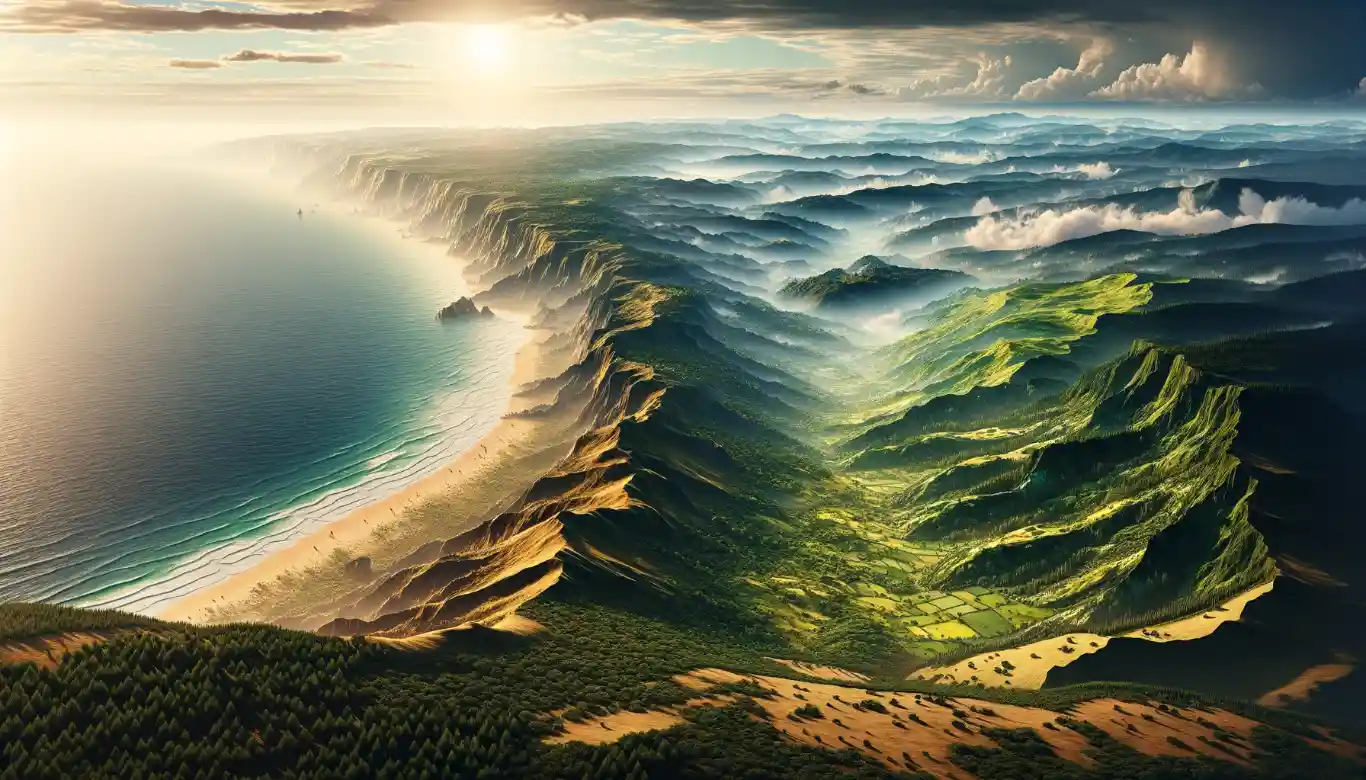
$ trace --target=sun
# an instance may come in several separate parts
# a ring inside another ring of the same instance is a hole
[[[479,69],[490,72],[503,70],[507,65],[509,58],[509,44],[507,32],[500,27],[492,25],[475,25],[467,27],[463,32],[461,44],[465,57]]]

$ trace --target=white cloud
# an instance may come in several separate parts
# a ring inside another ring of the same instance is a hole
[[[976,75],[966,83],[959,83],[963,76],[943,75],[919,79],[897,89],[896,95],[903,99],[916,100],[946,98],[1000,98],[1005,96],[1004,84],[1013,60],[1009,55],[999,59],[993,59],[980,52],[971,61],[976,67]]]
[[[1307,225],[1349,225],[1366,224],[1366,201],[1356,198],[1348,200],[1340,207],[1323,207],[1299,197],[1289,198],[1278,198],[1269,202],[1250,189],[1245,189],[1240,193],[1239,210],[1253,222]]]
[[[1018,89],[1015,98],[1021,100],[1064,100],[1084,97],[1105,65],[1105,60],[1113,51],[1113,46],[1108,39],[1096,39],[1080,54],[1077,66],[1073,68],[1059,67],[1049,76],[1028,81]]]
[[[1066,168],[1060,165],[1053,168],[1052,173],[1080,173],[1093,180],[1101,180],[1113,177],[1118,171],[1112,168],[1108,162],[1103,161],[1095,163],[1078,165],[1073,168]]]
[[[1243,189],[1239,199],[1239,214],[1233,217],[1218,210],[1197,208],[1191,190],[1182,191],[1177,209],[1167,212],[1144,212],[1111,204],[1102,207],[1088,206],[1064,210],[1051,209],[1008,217],[984,216],[964,234],[969,245],[986,250],[1015,250],[1048,245],[1117,230],[1132,230],[1165,235],[1187,235],[1206,234],[1257,223],[1276,223],[1310,225],[1366,224],[1366,201],[1352,199],[1340,207],[1323,207],[1301,198],[1278,198],[1270,202],[1250,189]]]
[[[783,185],[778,185],[769,191],[766,201],[772,203],[785,202],[793,199],[796,197],[793,191],[789,188]]]
[[[1000,210],[998,206],[988,197],[984,196],[975,203],[971,211],[971,216],[983,216]]]
[[[1122,71],[1113,83],[1089,93],[1093,97],[1122,100],[1155,100],[1194,101],[1249,96],[1261,92],[1258,85],[1244,86],[1234,83],[1223,60],[1213,55],[1207,46],[1197,41],[1184,57],[1168,53],[1159,62],[1134,65]]]
[[[1003,157],[1000,152],[989,149],[980,149],[973,152],[946,150],[938,150],[927,152],[923,155],[934,161],[955,164],[978,165],[999,160]]]

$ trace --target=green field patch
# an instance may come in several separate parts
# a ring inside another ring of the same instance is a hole
[[[1007,603],[1008,599],[1004,596],[996,593],[988,593],[980,594],[978,601],[981,604],[988,607],[998,607]]]
[[[910,573],[915,571],[915,567],[907,563],[897,559],[884,557],[884,558],[877,559],[877,563],[889,570]]]
[[[942,610],[947,610],[962,605],[964,602],[956,597],[951,595],[946,595],[931,601],[932,604]]]
[[[931,603],[926,602],[915,605],[916,607],[928,615],[934,615],[941,611],[940,609]]]
[[[895,613],[899,610],[899,606],[895,600],[883,597],[860,597],[856,599],[857,602],[874,608],[884,612]]]
[[[924,641],[912,643],[907,649],[909,654],[914,658],[921,661],[926,661],[947,653],[955,647],[954,643],[939,641]]]
[[[977,605],[969,604],[962,604],[944,611],[946,612],[944,613],[955,616],[960,616],[973,613],[979,611],[979,607]]]
[[[919,558],[915,553],[887,544],[884,540],[884,548],[886,557],[904,564],[913,565],[918,563]]]
[[[890,595],[886,588],[875,583],[859,582],[854,585],[855,590],[859,593],[865,595],[886,596]]]
[[[1016,603],[1009,603],[998,607],[997,611],[1016,628],[1025,626],[1043,619],[1051,615],[1052,611],[1046,608]]]
[[[977,599],[976,595],[966,590],[952,592],[951,595],[959,598],[965,603],[969,604],[976,603]]]
[[[1014,630],[1015,626],[1011,622],[993,610],[980,610],[959,618],[981,636],[986,637],[1004,634]]]
[[[932,639],[946,640],[961,639],[973,639],[977,634],[967,625],[962,622],[956,621],[941,622],[925,627],[925,630]]]

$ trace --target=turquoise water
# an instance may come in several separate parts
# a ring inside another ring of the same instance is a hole
[[[493,426],[508,401],[508,382],[522,329],[508,322],[437,323],[434,311],[463,291],[456,261],[432,246],[400,239],[396,229],[277,193],[185,170],[134,168],[63,174],[37,167],[6,171],[0,203],[0,598],[151,610],[245,566],[291,539],[431,473]]]

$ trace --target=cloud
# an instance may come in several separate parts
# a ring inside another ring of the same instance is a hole
[[[1040,41],[1079,38],[1109,40],[1135,52],[1127,62],[1140,70],[1109,91],[1153,100],[1150,74],[1164,70],[1160,53],[1185,51],[1191,40],[1201,40],[1219,55],[1230,84],[1261,84],[1269,96],[1297,98],[1344,96],[1353,93],[1366,70],[1366,48],[1360,45],[1360,31],[1366,28],[1366,4],[1358,0],[1207,0],[958,0],[740,0],[511,0],[483,3],[443,0],[275,0],[211,7],[172,4],[174,0],[0,0],[0,32],[71,34],[100,30],[143,32],[264,29],[339,30],[425,22],[517,20],[543,27],[584,25],[607,20],[631,19],[693,26],[699,35],[762,35],[811,48],[838,44],[843,55],[866,48],[878,62],[877,78],[854,73],[856,83],[892,83],[885,76],[909,72],[942,74],[945,58],[926,58],[917,47],[903,45],[899,34],[916,30],[933,44],[936,39],[1000,37],[996,31],[1013,30],[1014,51],[987,45],[957,51],[989,50],[994,61],[1013,53],[1018,67],[1030,59],[1029,47]],[[1025,72],[1006,97],[1064,99],[1082,84],[1096,61],[1082,56],[1075,67]],[[1159,94],[1208,97],[1208,92],[1160,78]],[[1108,55],[1100,57],[1107,67],[1116,65]],[[1176,70],[1187,57],[1176,54]]]
[[[1052,169],[1052,173],[1080,173],[1093,180],[1102,180],[1112,178],[1117,172],[1108,162],[1103,161],[1095,163],[1078,165],[1072,168],[1066,168],[1062,166],[1056,166]]]
[[[216,69],[222,67],[222,63],[216,60],[173,59],[169,61],[169,67],[182,69],[197,70]]]
[[[1250,189],[1244,189],[1240,194],[1239,209],[1248,218],[1256,222],[1322,226],[1333,225],[1351,225],[1366,224],[1366,201],[1356,198],[1352,198],[1339,207],[1324,207],[1300,197],[1280,198],[1268,201]]]
[[[885,95],[886,91],[880,87],[873,85],[851,82],[843,82],[839,80],[830,80],[821,85],[821,91],[829,93],[844,91],[863,96]]]
[[[1082,97],[1089,91],[1105,65],[1105,61],[1113,52],[1113,45],[1108,39],[1100,38],[1095,40],[1080,54],[1077,66],[1071,69],[1060,67],[1047,77],[1031,80],[1020,86],[1015,95],[1015,99],[1036,101],[1051,100],[1068,100]]]
[[[361,63],[365,67],[380,69],[401,69],[405,70],[420,69],[420,66],[410,63],[382,61],[366,61]]]
[[[1205,44],[1197,42],[1183,58],[1169,53],[1156,63],[1145,63],[1131,66],[1122,71],[1114,82],[1089,93],[1093,97],[1120,100],[1159,101],[1197,101],[1213,99],[1225,99],[1255,94],[1260,89],[1255,85],[1246,86],[1235,84],[1230,77],[1226,63],[1214,56]]]
[[[987,196],[982,196],[973,206],[971,210],[971,216],[982,216],[993,213],[1000,210],[998,206]]]
[[[244,49],[223,58],[227,62],[253,62],[270,61],[286,63],[327,64],[339,63],[343,59],[341,54],[329,53],[304,53],[270,52]]]
[[[895,93],[899,98],[910,100],[925,100],[951,98],[969,98],[983,100],[997,99],[1004,96],[1004,84],[1013,61],[1010,54],[996,60],[983,53],[978,53],[970,61],[976,68],[975,75],[965,83],[961,83],[962,77],[943,75],[919,79],[899,88]]]
[[[268,52],[245,49],[217,60],[189,59],[174,59],[169,62],[169,67],[196,70],[220,69],[226,63],[280,62],[314,64],[333,64],[343,61],[342,55],[331,53],[306,53]],[[362,64],[368,67],[394,69],[407,69],[417,67],[406,63],[382,62],[366,62]]]
[[[1230,216],[1219,210],[1198,208],[1191,190],[1181,191],[1177,208],[1167,212],[1146,212],[1113,204],[1022,213],[1014,216],[984,216],[964,234],[968,244],[982,250],[1017,250],[1048,245],[1118,230],[1131,230],[1166,235],[1195,235],[1212,233],[1251,224],[1345,225],[1366,223],[1366,202],[1353,198],[1337,208],[1320,206],[1298,197],[1267,201],[1250,188],[1240,192],[1238,215]]]
[[[135,32],[172,32],[179,31],[271,29],[328,31],[393,25],[395,20],[369,9],[350,10],[318,9],[272,12],[230,10],[215,8],[191,10],[173,6],[128,4],[101,0],[29,0],[11,6],[0,14],[0,32],[61,34],[100,30]]]

